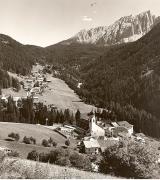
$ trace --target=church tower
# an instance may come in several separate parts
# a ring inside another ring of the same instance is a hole
[[[96,137],[103,136],[104,137],[105,136],[105,132],[103,128],[102,128],[96,124],[96,118],[94,113],[92,112],[88,114],[89,116],[89,125],[90,133],[92,137]]]

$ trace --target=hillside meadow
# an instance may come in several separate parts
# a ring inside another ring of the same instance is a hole
[[[51,137],[57,143],[57,147],[64,146],[65,144],[66,138],[56,132],[51,129],[44,127],[41,125],[26,124],[20,123],[0,122],[0,147],[8,147],[8,148],[18,152],[19,153],[21,158],[27,158],[28,153],[32,151],[33,150],[35,150],[40,153],[43,152],[50,152],[55,147],[43,147],[41,144],[43,139],[49,140],[48,139]],[[9,134],[12,132],[17,133],[20,135],[20,139],[18,142],[14,141],[7,141],[8,137],[8,133]],[[22,142],[24,136],[31,137],[31,136],[36,139],[36,145],[30,144],[25,144]],[[73,148],[76,147],[76,141],[72,139],[70,139],[70,143],[71,143],[69,148]]]
[[[55,165],[46,164],[32,161],[14,158],[6,158],[2,161],[0,171],[0,176],[1,180],[2,178],[9,179],[7,178],[14,179],[22,178],[25,179],[44,179],[42,178],[49,179],[117,179],[117,177],[90,172],[77,170],[77,169],[67,167],[63,167]]]

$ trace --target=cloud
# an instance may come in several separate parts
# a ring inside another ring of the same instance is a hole
[[[83,16],[82,19],[82,21],[89,21],[87,22],[94,20],[92,18],[87,16]]]

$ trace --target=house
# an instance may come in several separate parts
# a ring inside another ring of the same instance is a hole
[[[2,95],[1,99],[2,101],[7,103],[8,102],[8,98],[4,95]]]
[[[142,133],[136,133],[134,138],[137,142],[144,143],[145,143],[145,138],[146,136]]]
[[[48,83],[52,81],[49,79],[47,79],[46,82],[48,82]]]
[[[12,152],[12,150],[6,147],[0,147],[0,151],[4,153],[4,154],[8,154]]]
[[[62,126],[64,127],[60,127],[60,131],[63,133],[65,133],[69,135],[71,135],[71,133],[75,130]]]
[[[27,83],[32,83],[34,81],[31,79],[27,79]]]
[[[13,97],[13,101],[15,102],[16,107],[17,107],[19,102],[21,101],[21,97]]]
[[[130,124],[126,121],[121,121],[117,122],[118,125],[125,128],[128,132],[130,136],[133,134],[133,125]]]
[[[39,94],[41,91],[40,87],[35,87],[31,89],[30,92],[32,95]]]
[[[88,154],[92,154],[93,155],[98,154],[102,151],[101,150],[100,146],[97,140],[93,138],[89,138],[91,139],[81,141],[80,146],[80,152]]]
[[[33,103],[39,103],[39,98],[37,96],[33,96]]]
[[[41,82],[43,82],[43,78],[41,77],[40,77],[36,80],[40,83]]]

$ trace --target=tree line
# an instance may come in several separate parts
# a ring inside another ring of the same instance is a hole
[[[74,114],[68,109],[63,110],[65,111],[53,109],[48,107],[42,103],[34,104],[32,98],[22,99],[22,101],[19,101],[17,107],[15,104],[12,97],[8,97],[8,102],[1,101],[0,104],[0,121],[9,122],[23,123],[36,124],[49,125],[53,125],[53,123],[62,123],[73,124],[75,123],[75,119]]]

